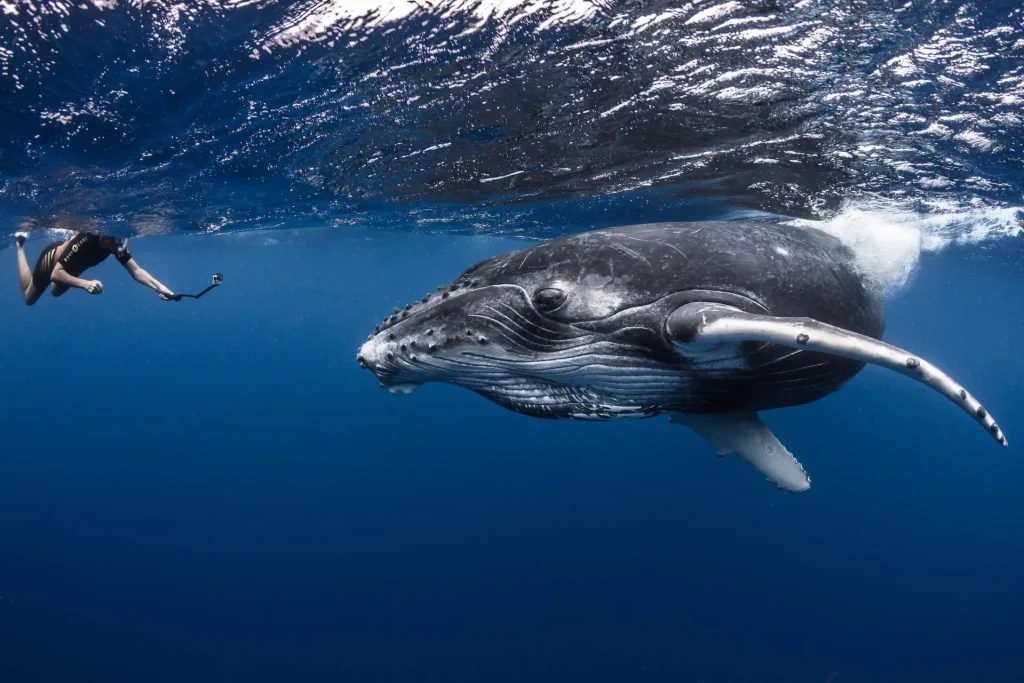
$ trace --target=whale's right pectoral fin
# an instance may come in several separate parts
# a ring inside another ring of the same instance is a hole
[[[772,343],[796,349],[823,353],[881,366],[915,379],[943,395],[956,404],[984,428],[999,443],[1006,447],[1007,440],[993,418],[971,394],[936,366],[893,345],[809,318],[788,318],[746,313],[736,308],[720,304],[699,302],[683,305],[671,313],[666,322],[666,331],[678,348],[730,342],[759,341]]]
[[[802,492],[810,488],[810,478],[802,466],[759,418],[755,412],[721,414],[673,414],[670,419],[672,423],[685,425],[698,433],[710,442],[720,456],[735,453],[752,465],[779,488],[793,492]]]

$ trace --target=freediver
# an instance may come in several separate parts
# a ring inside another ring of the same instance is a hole
[[[147,271],[138,265],[128,250],[126,238],[103,236],[88,232],[77,232],[68,239],[51,243],[41,253],[34,268],[30,271],[23,247],[28,235],[23,224],[16,235],[19,284],[26,305],[33,305],[48,286],[53,296],[59,297],[73,287],[82,289],[96,296],[103,292],[103,283],[98,280],[87,280],[80,277],[86,270],[99,264],[111,255],[125,268],[135,281],[156,291],[162,301],[174,300],[175,294]]]

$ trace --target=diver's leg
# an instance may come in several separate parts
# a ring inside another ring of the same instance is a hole
[[[32,273],[24,253],[23,245],[25,241],[25,237],[21,235],[17,235],[16,240],[16,249],[18,268],[19,286],[23,294],[32,285]]]
[[[24,236],[18,235],[16,239],[16,252],[18,265],[19,287],[23,295],[23,299],[27,305],[32,305],[37,301],[41,293],[36,291],[33,283],[32,272],[28,264],[23,247],[25,240]]]

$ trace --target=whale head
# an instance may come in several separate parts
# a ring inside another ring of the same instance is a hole
[[[603,258],[601,241],[581,259],[579,246],[554,242],[488,259],[471,267],[449,284],[394,312],[381,322],[359,350],[357,360],[376,375],[383,387],[406,394],[425,382],[445,382],[468,388],[507,408],[534,416],[600,419],[647,415],[655,412],[658,396],[678,391],[684,379],[673,367],[680,361],[662,330],[670,308],[653,305],[662,297],[626,268],[615,273],[614,261]]]

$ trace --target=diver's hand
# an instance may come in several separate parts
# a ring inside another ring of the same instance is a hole
[[[102,282],[98,280],[94,280],[90,281],[84,281],[83,289],[84,289],[91,294],[97,295],[102,293],[103,289]]]
[[[161,286],[157,291],[159,298],[164,301],[169,301],[174,300],[174,293],[166,287]]]

